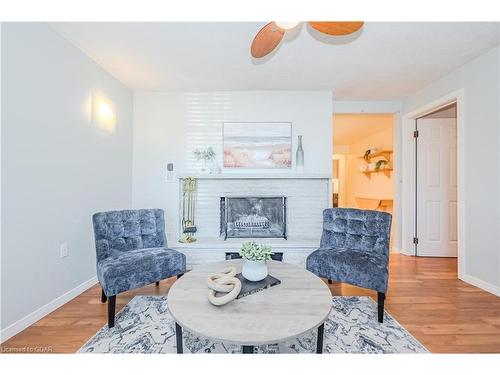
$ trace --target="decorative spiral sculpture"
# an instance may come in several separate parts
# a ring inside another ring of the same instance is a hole
[[[207,285],[209,289],[208,296],[209,302],[216,306],[220,306],[228,303],[236,298],[241,290],[241,281],[235,277],[236,273],[236,267],[227,267],[219,272],[209,274],[207,280]],[[225,295],[216,298],[216,292],[225,293]]]

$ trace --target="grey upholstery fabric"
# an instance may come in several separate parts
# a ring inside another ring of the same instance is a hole
[[[165,233],[164,211],[160,209],[144,209],[142,210],[130,210],[103,212],[94,214],[93,220],[97,259],[97,273],[98,279],[106,295],[111,296],[135,288],[141,287],[166,278],[184,273],[186,266],[185,256],[181,253],[168,248]]]
[[[390,231],[392,216],[388,213],[376,211],[341,208],[324,209],[323,216],[323,231],[320,244],[320,248],[309,255],[306,262],[306,268],[318,276],[355,285],[385,293],[387,289]]]

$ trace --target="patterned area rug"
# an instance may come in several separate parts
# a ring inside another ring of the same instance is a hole
[[[370,297],[332,297],[333,308],[325,324],[324,341],[324,353],[427,353],[426,348],[419,342],[391,316],[386,312],[383,324],[378,323],[376,303]],[[106,325],[80,349],[78,353],[176,353],[175,324],[167,309],[167,296],[137,296],[122,309],[117,316],[114,328],[110,329]],[[241,347],[196,336],[184,329],[184,353],[241,353]],[[257,353],[315,353],[317,330],[314,331],[296,339],[279,344],[256,347]]]

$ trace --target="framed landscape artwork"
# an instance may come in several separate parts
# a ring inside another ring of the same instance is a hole
[[[223,124],[223,136],[224,168],[259,169],[284,169],[291,168],[292,164],[291,153],[292,144],[291,123],[287,122],[271,122],[267,123],[259,122],[227,122]]]

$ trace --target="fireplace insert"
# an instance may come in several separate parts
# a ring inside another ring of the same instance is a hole
[[[282,196],[244,196],[240,197],[220,197],[220,233],[225,239],[230,238],[287,238],[286,223],[286,197]]]

